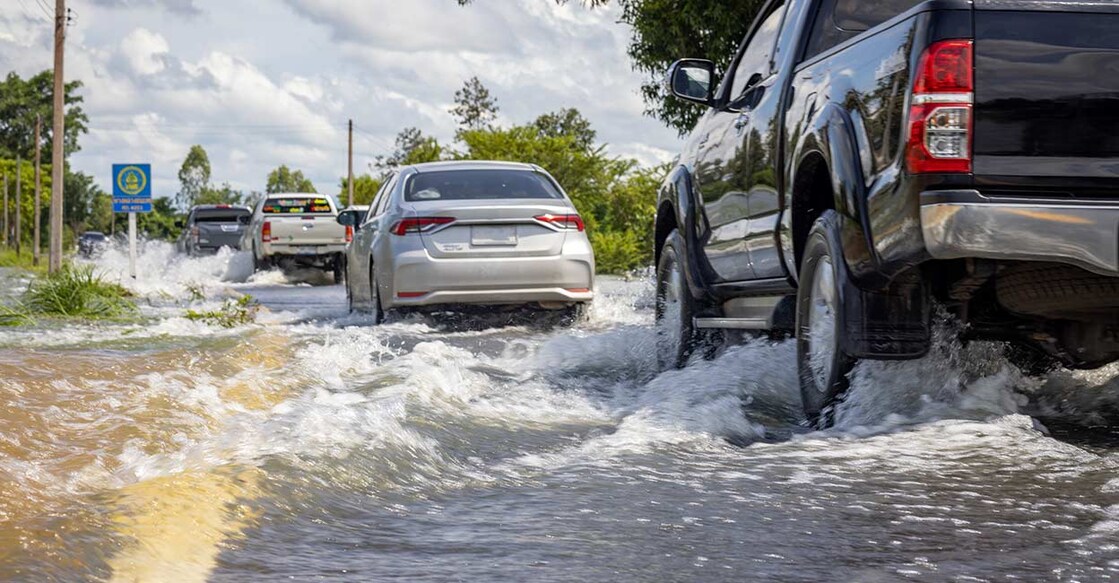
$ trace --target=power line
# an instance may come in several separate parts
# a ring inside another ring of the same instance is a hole
[[[41,18],[34,10],[30,9],[24,0],[18,0],[20,4],[23,8],[27,15],[31,17],[32,20],[40,20]],[[51,19],[49,14],[45,20],[49,23]]]
[[[36,0],[36,3],[47,18],[49,22],[54,16],[50,7],[42,0]]]

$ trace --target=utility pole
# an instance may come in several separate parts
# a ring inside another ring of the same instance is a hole
[[[34,189],[34,215],[33,238],[33,265],[38,266],[39,264],[41,252],[41,162],[40,157],[41,145],[40,141],[41,133],[41,115],[37,113],[34,137],[35,148],[34,161],[34,178],[35,182]]]
[[[354,184],[353,161],[353,122],[350,118],[348,126],[348,188],[349,206],[354,206]]]
[[[67,18],[65,0],[56,0],[54,48],[54,67],[52,155],[52,196],[49,216],[50,222],[49,271],[53,273],[59,271],[62,265],[62,245],[64,166],[64,68],[64,47]]]
[[[14,229],[15,237],[15,249],[17,257],[21,255],[21,213],[22,201],[21,178],[22,162],[20,153],[17,153],[16,178],[15,191],[15,225]]]

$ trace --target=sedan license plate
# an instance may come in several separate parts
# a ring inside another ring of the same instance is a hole
[[[302,246],[298,248],[297,253],[301,255],[317,255],[319,250],[318,251],[318,247],[312,246]]]
[[[471,241],[474,246],[514,246],[518,244],[516,226],[508,225],[510,226],[473,226],[471,233]]]

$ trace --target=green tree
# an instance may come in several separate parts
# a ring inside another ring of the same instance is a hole
[[[444,159],[445,155],[444,149],[435,138],[424,135],[418,128],[410,127],[401,131],[395,138],[395,151],[387,156],[382,155],[376,157],[373,165],[383,176],[403,166],[414,164],[437,161]]]
[[[99,195],[105,194],[96,183],[94,177],[81,172],[72,172],[67,167],[64,181],[63,190],[66,223],[74,233],[78,233],[88,229],[96,209],[95,202]]]
[[[211,175],[211,166],[205,149],[200,145],[192,145],[179,170],[178,175],[181,186],[175,200],[180,208],[188,209],[196,204],[203,193],[209,186]]]
[[[291,170],[287,165],[282,165],[269,173],[267,177],[266,188],[266,193],[318,193],[311,181],[303,175],[302,171],[298,170]]]
[[[631,39],[627,51],[634,69],[644,74],[646,78],[641,87],[641,93],[646,106],[645,113],[684,134],[692,129],[702,112],[702,107],[669,97],[663,87],[663,75],[674,60],[684,57],[706,58],[715,62],[720,70],[727,71],[737,48],[746,34],[751,23],[764,4],[764,0],[614,0],[621,10],[620,21],[631,28]],[[584,0],[583,4],[593,7],[605,5],[610,0]],[[458,0],[460,5],[471,4],[473,0]],[[555,0],[560,4],[566,4],[569,0]]]
[[[494,98],[480,80],[475,76],[465,82],[463,88],[457,91],[454,96],[455,107],[451,108],[450,112],[456,119],[461,130],[476,130],[488,127],[496,120],[499,109]]]
[[[168,197],[161,197],[153,199],[153,211],[149,213],[137,213],[137,230],[149,239],[172,240],[176,239],[181,232],[178,222],[182,215],[176,208],[174,202]]]
[[[21,242],[25,245],[29,245],[33,238],[34,214],[34,164],[25,159],[21,161],[19,172],[20,176],[20,192],[17,192],[15,178],[17,166],[15,159],[5,160],[0,159],[0,175],[7,176],[9,192],[9,219],[14,222],[16,200],[20,206],[20,228]],[[44,164],[42,168],[41,185],[42,222],[40,231],[45,241],[47,235],[46,229],[51,193],[51,168],[50,164]]]
[[[212,187],[208,186],[204,188],[195,202],[195,204],[218,204],[241,205],[247,204],[249,197],[242,192],[234,189],[229,183],[224,183],[219,187]]]
[[[353,203],[356,205],[368,205],[372,203],[373,199],[383,183],[383,179],[366,174],[364,175],[355,176],[354,183],[354,199]],[[340,179],[338,200],[348,203],[348,179],[344,177]]]
[[[13,71],[0,83],[0,158],[14,159],[18,154],[26,160],[34,149],[34,130],[36,114],[41,115],[43,122],[41,136],[43,160],[50,160],[52,155],[53,126],[51,122],[53,115],[53,70],[45,70],[25,80]],[[68,155],[79,150],[78,137],[87,131],[88,118],[80,105],[84,99],[76,93],[82,86],[81,81],[72,81],[65,84],[64,93],[66,112],[64,123],[64,151]]]
[[[541,115],[532,123],[543,136],[553,137],[566,135],[574,137],[576,146],[582,148],[591,148],[597,137],[596,131],[592,129],[590,122],[575,108],[566,108],[558,111]]]

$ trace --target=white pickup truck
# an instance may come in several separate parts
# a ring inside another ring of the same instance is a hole
[[[252,252],[256,270],[267,269],[273,266],[284,268],[297,267],[310,267],[332,271],[336,282],[340,283],[343,273],[343,256],[347,240],[346,228],[336,222],[338,210],[331,197],[317,194],[295,193],[278,193],[267,195],[256,205],[249,228],[245,232],[241,248]]]

